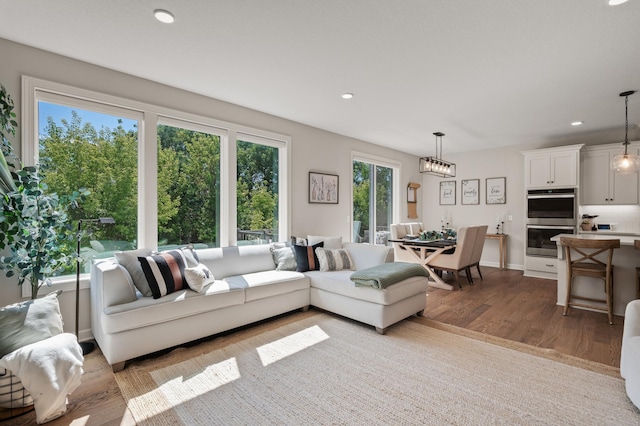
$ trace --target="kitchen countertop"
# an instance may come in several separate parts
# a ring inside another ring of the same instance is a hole
[[[640,238],[640,233],[634,232],[625,232],[613,230],[600,230],[596,231],[580,231],[577,233],[581,234],[592,235],[601,234],[605,235],[628,236],[633,236],[638,237],[639,240]]]
[[[560,245],[560,238],[565,237],[585,239],[620,239],[621,246],[634,246],[634,242],[636,239],[640,239],[640,235],[636,234],[625,234],[608,231],[596,231],[592,232],[583,232],[577,235],[571,234],[559,234],[551,238],[551,241],[553,241]]]

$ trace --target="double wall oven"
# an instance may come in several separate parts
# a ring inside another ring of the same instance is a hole
[[[527,194],[527,243],[526,254],[532,256],[557,257],[557,244],[550,239],[559,234],[575,234],[577,230],[577,204],[575,188],[564,188],[561,189],[529,190]]]

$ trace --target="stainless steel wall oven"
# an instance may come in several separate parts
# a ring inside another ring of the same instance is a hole
[[[551,241],[551,238],[559,234],[576,234],[576,226],[566,226],[562,225],[558,226],[548,225],[527,225],[527,240],[526,255],[552,257],[557,257],[557,246],[556,242]]]
[[[534,256],[557,257],[557,244],[550,239],[559,234],[577,234],[578,212],[575,188],[564,188],[561,189],[529,190],[527,194],[527,240],[526,255]]]
[[[546,225],[564,225],[577,226],[577,204],[575,188],[567,188],[565,189],[529,190],[527,194],[527,224]]]

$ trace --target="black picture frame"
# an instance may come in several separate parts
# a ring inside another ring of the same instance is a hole
[[[317,172],[309,172],[309,203],[316,204],[339,204],[339,175]]]

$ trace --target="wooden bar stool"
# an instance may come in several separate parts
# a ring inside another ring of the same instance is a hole
[[[636,299],[640,299],[640,267],[636,267]],[[634,240],[634,249],[640,250],[640,240]]]
[[[567,292],[563,315],[567,315],[568,311],[571,306],[577,306],[608,312],[609,323],[613,325],[613,276],[614,266],[612,263],[614,249],[620,248],[620,239],[615,239],[607,240],[585,239],[565,237],[561,237],[560,242],[564,247],[565,254],[567,265]],[[582,276],[599,278],[604,280],[605,299],[601,299],[572,295],[572,279],[577,276]],[[601,307],[582,303],[572,302],[572,299],[594,302],[606,303],[606,309]],[[608,255],[606,263],[594,257],[608,251]],[[571,255],[573,249],[580,257],[573,259]]]

